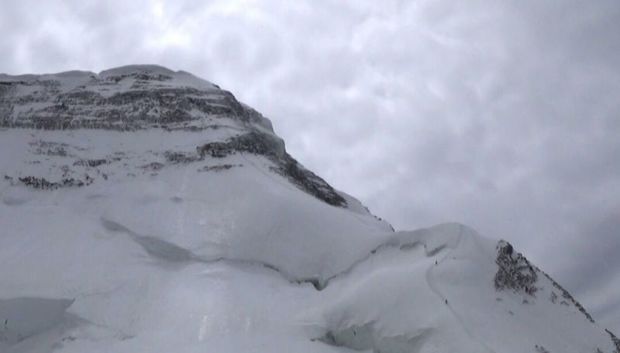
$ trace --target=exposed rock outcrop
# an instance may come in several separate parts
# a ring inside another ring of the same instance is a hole
[[[241,124],[255,124],[271,130],[271,124],[261,114],[237,101],[231,93],[185,72],[175,72],[161,67],[145,65],[121,68],[105,71],[98,75],[90,72],[72,72],[53,75],[34,75],[16,76],[0,75],[0,126],[45,129],[64,129],[93,128],[119,130],[137,130],[151,127],[198,130],[218,126],[217,118],[231,118]]]
[[[264,156],[273,162],[276,165],[271,170],[286,177],[294,184],[308,193],[332,205],[345,207],[347,203],[344,198],[339,194],[326,182],[315,174],[301,166],[298,162],[285,151],[284,142],[280,139],[273,135],[257,131],[253,131],[248,133],[234,137],[224,142],[213,142],[197,147],[198,154],[203,158],[206,156],[217,158],[222,158],[228,155],[241,152],[250,153]]]
[[[497,255],[496,262],[498,266],[498,270],[495,276],[494,281],[495,288],[498,290],[511,289],[518,292],[521,291],[533,296],[537,289],[535,285],[538,278],[537,274],[534,268],[522,254],[516,252],[511,244],[505,241],[500,241],[497,246]]]

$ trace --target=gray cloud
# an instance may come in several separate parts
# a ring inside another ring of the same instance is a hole
[[[620,332],[620,304],[615,299],[620,288],[619,226],[620,212],[620,76],[620,5],[616,0],[544,2],[534,0],[497,2],[399,1],[345,3],[340,1],[178,1],[42,2],[32,1],[5,1],[0,16],[0,71],[14,73],[59,71],[79,68],[96,71],[130,63],[155,63],[189,71],[219,84],[272,119],[292,154],[336,186],[361,198],[374,212],[392,221],[397,228],[409,229],[444,221],[463,221],[488,236],[506,238],[579,297],[604,324]]]

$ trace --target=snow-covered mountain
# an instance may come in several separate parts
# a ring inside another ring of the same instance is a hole
[[[445,224],[414,231],[394,232],[389,224],[371,214],[358,200],[334,188],[292,158],[266,118],[217,86],[185,72],[176,72],[157,66],[130,66],[94,73],[77,71],[47,75],[0,76],[0,330],[0,352],[115,352],[394,352],[606,352],[620,352],[620,342],[613,334],[598,326],[584,308],[564,289],[505,242],[485,238],[462,224]]]

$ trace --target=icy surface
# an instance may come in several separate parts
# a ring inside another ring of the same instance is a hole
[[[327,183],[292,160],[266,119],[215,86],[192,75],[155,66],[128,66],[96,74],[77,71],[51,75],[0,76],[0,82],[17,82],[19,94],[4,94],[0,109],[12,114],[0,116],[5,122],[34,121],[32,112],[50,102],[34,92],[48,89],[50,97],[76,90],[95,92],[105,98],[138,90],[137,100],[163,88],[179,102],[188,97],[188,86],[211,100],[188,120],[163,123],[139,117],[124,122],[135,129],[90,128],[79,124],[65,130],[52,117],[51,130],[12,127],[8,122],[0,133],[0,353],[162,352],[340,352],[367,351],[389,353],[412,352],[616,352],[612,337],[594,322],[574,298],[505,242],[487,239],[461,224],[445,224],[409,232],[395,232],[350,195],[334,191]],[[72,119],[97,109],[77,100]],[[219,104],[215,95],[240,110],[209,110]],[[129,100],[121,105],[129,115],[132,104]]]

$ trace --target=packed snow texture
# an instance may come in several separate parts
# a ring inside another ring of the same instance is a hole
[[[218,129],[167,129],[153,126],[127,131],[82,128],[46,130],[6,128],[0,131],[0,345],[1,353],[166,352],[333,352],[368,351],[389,353],[412,352],[617,352],[611,335],[592,321],[570,295],[506,243],[488,239],[461,224],[445,224],[409,232],[394,232],[389,224],[372,215],[357,199],[338,191],[345,204],[340,207],[314,195],[281,170],[280,160],[271,154],[243,148],[222,155],[200,154],[196,147],[258,131],[273,134],[269,123],[207,114],[195,119],[217,119]],[[77,81],[136,79],[151,85],[201,85],[199,89],[218,91],[215,86],[190,75],[156,67],[138,66],[93,73],[72,72],[51,76],[69,81],[59,86],[71,90]],[[25,76],[11,80],[42,81],[45,77]],[[520,285],[522,271],[536,273]],[[316,187],[325,187],[321,182],[308,177]]]

